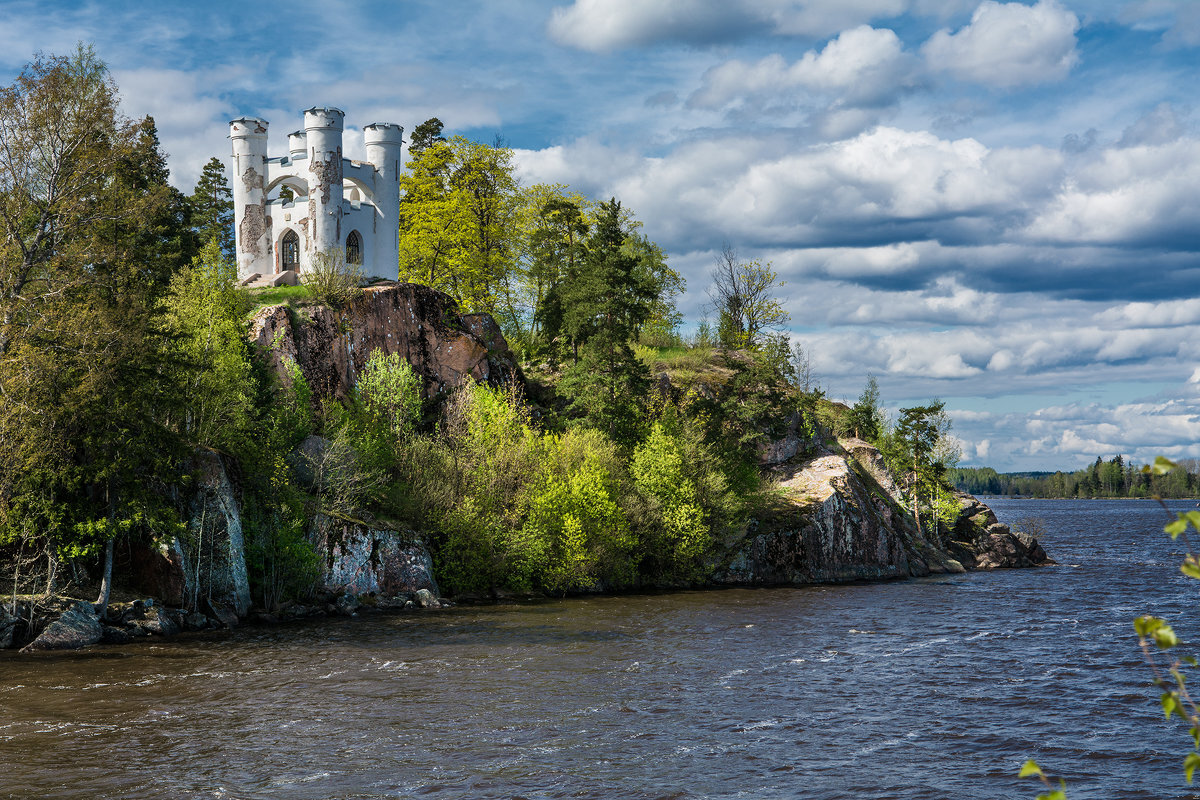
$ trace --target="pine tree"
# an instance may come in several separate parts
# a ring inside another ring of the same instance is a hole
[[[638,259],[623,248],[626,236],[621,223],[621,205],[614,199],[600,205],[595,228],[587,243],[587,252],[578,277],[564,284],[562,296],[564,332],[580,347],[579,358],[563,380],[563,386],[574,398],[573,409],[586,415],[590,424],[605,431],[616,441],[629,444],[637,438],[642,402],[649,386],[649,374],[646,367],[635,355],[630,344],[651,312],[651,305],[657,294],[654,281],[639,265]]]
[[[225,164],[214,155],[204,166],[193,193],[188,199],[192,225],[201,245],[212,239],[216,239],[224,259],[235,259],[234,205],[231,191],[227,181]]]

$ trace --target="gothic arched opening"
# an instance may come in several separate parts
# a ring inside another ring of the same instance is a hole
[[[293,270],[299,272],[300,261],[299,254],[299,237],[294,231],[288,230],[284,235],[281,241],[281,271]]]
[[[363,263],[362,244],[362,239],[360,235],[357,231],[351,231],[347,238],[345,259],[347,264],[361,265]]]

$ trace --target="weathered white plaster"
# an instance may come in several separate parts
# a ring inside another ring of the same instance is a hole
[[[299,241],[298,267],[301,278],[310,267],[315,254],[337,249],[344,254],[352,231],[360,237],[363,272],[369,277],[397,279],[398,273],[399,179],[403,127],[389,123],[371,123],[363,131],[368,162],[351,161],[343,156],[343,112],[335,108],[309,108],[304,114],[304,129],[288,134],[288,156],[267,157],[267,121],[257,118],[239,118],[229,123],[233,153],[231,182],[235,206],[237,263],[239,280],[257,274],[267,276],[284,271],[284,237],[294,231]],[[296,196],[288,201],[279,196],[279,189],[286,185]]]

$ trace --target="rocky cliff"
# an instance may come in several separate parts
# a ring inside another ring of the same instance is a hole
[[[919,530],[901,503],[901,497],[877,450],[863,440],[847,439],[829,449],[773,467],[778,489],[771,508],[750,526],[745,538],[732,549],[725,563],[716,570],[713,579],[717,584],[788,585],[910,577],[980,568],[1021,567],[1053,563],[1033,538],[1009,531],[984,504],[969,495],[958,494],[963,510],[953,531],[936,528]]]
[[[467,376],[479,382],[498,382],[519,376],[519,369],[495,320],[488,314],[461,314],[453,298],[418,284],[400,283],[366,288],[342,310],[317,305],[296,310],[284,305],[266,306],[252,317],[250,335],[285,382],[289,379],[284,359],[295,361],[317,398],[347,399],[373,350],[380,349],[386,356],[397,352],[424,380],[426,397],[454,388]]]

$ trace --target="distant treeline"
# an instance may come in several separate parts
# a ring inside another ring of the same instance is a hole
[[[1098,457],[1092,465],[1076,471],[998,473],[992,468],[954,468],[947,470],[947,479],[958,488],[972,494],[1022,496],[1045,498],[1139,498],[1155,496],[1175,498],[1200,496],[1200,459],[1186,459],[1179,462],[1179,467],[1166,475],[1154,476],[1142,473],[1140,465],[1128,463],[1120,454],[1107,461]]]

